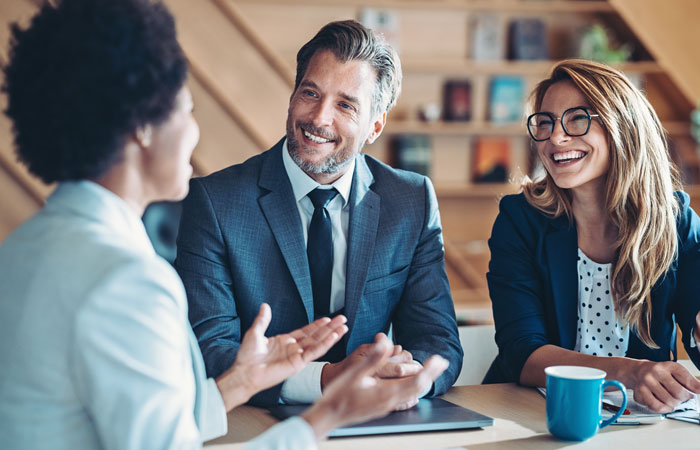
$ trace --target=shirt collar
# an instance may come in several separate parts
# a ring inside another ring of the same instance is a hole
[[[305,173],[293,160],[289,154],[287,143],[287,139],[285,139],[283,144],[282,153],[283,161],[285,169],[291,183],[296,202],[301,201],[310,192],[317,188],[320,184]],[[340,195],[343,201],[343,208],[347,205],[349,198],[355,166],[355,159],[353,158],[349,165],[348,169],[340,178],[330,185],[334,187]]]

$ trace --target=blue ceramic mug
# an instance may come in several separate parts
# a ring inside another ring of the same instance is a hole
[[[627,403],[626,389],[620,382],[612,380],[605,380],[606,372],[601,370],[588,367],[570,366],[553,366],[545,368],[547,389],[546,400],[547,425],[550,432],[555,436],[562,439],[580,441],[588,439],[595,435],[598,431],[614,422],[625,410]],[[616,414],[607,420],[602,421],[602,401],[604,389],[610,386],[616,387],[621,390],[623,395],[623,402]]]

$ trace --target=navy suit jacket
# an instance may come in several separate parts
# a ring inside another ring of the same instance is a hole
[[[496,337],[499,353],[486,376],[484,383],[518,382],[525,362],[534,350],[549,343],[572,351],[576,341],[578,313],[577,233],[574,225],[565,217],[551,218],[530,205],[522,194],[505,196],[500,203],[500,212],[495,222],[489,244],[491,255],[487,277],[496,328]],[[690,207],[688,194],[676,193],[681,208],[677,220],[678,242],[678,256],[669,271],[652,289],[651,336],[660,349],[648,348],[634,333],[630,333],[627,357],[657,361],[675,360],[676,344],[676,322],[682,331],[682,341],[695,365],[700,367],[700,355],[697,348],[690,348],[689,340],[700,305],[700,219]]]
[[[271,149],[244,162],[203,178],[193,179],[184,205],[178,240],[176,266],[187,290],[190,321],[200,344],[209,376],[216,377],[229,368],[235,359],[242,335],[252,323],[262,302],[270,303],[273,318],[266,335],[285,333],[312,322],[314,313],[311,282],[301,221],[291,185],[283,165],[281,141]],[[450,366],[434,384],[433,395],[442,394],[454,383],[461,369],[462,357],[453,304],[445,271],[441,227],[436,197],[429,178],[391,168],[363,154],[357,156],[350,195],[345,302],[349,331],[341,342],[348,354],[361,345],[372,342],[376,332],[386,332],[393,323],[393,339],[411,353],[415,359],[423,363],[431,354],[438,353],[449,361]],[[279,385],[254,397],[253,404],[268,405],[278,403]]]

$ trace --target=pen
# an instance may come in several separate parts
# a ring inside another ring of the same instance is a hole
[[[617,412],[621,408],[617,406],[609,403],[603,402],[602,404],[603,408],[607,410],[613,412]],[[625,409],[623,413],[623,415],[629,415],[632,413],[628,410],[630,409]]]

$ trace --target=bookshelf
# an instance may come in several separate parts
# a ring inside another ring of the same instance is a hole
[[[536,83],[544,78],[557,59],[577,56],[581,32],[592,23],[602,23],[619,42],[633,44],[631,61],[613,65],[640,81],[674,143],[674,152],[682,161],[687,173],[700,175],[700,165],[690,138],[688,117],[693,106],[667,74],[667,67],[654,59],[610,2],[601,0],[376,0],[371,2],[364,0],[228,0],[236,5],[272,49],[293,69],[296,52],[320,27],[329,21],[360,17],[365,7],[389,11],[398,27],[389,33],[396,39],[404,73],[403,91],[397,105],[389,115],[384,132],[378,141],[365,149],[367,153],[391,164],[396,162],[394,137],[401,135],[423,135],[430,143],[430,174],[439,200],[445,240],[447,268],[455,301],[463,305],[489,303],[484,274],[489,258],[486,242],[498,210],[498,201],[504,195],[517,192],[522,176],[531,174],[533,160],[524,124],[524,109],[519,120],[503,124],[489,122],[489,88],[492,78],[500,76],[517,76],[524,80],[523,101],[527,97]],[[510,60],[506,48],[502,49],[502,56],[494,60],[474,60],[471,34],[474,18],[483,14],[497,16],[507,47],[509,23],[520,18],[543,20],[547,33],[549,54],[546,60]],[[494,183],[473,183],[472,176],[474,147],[483,138],[508,140],[511,146],[512,157],[506,180]],[[471,112],[469,121],[422,121],[420,112],[430,105],[437,106],[443,114],[444,83],[451,80],[468,80],[471,84]]]

